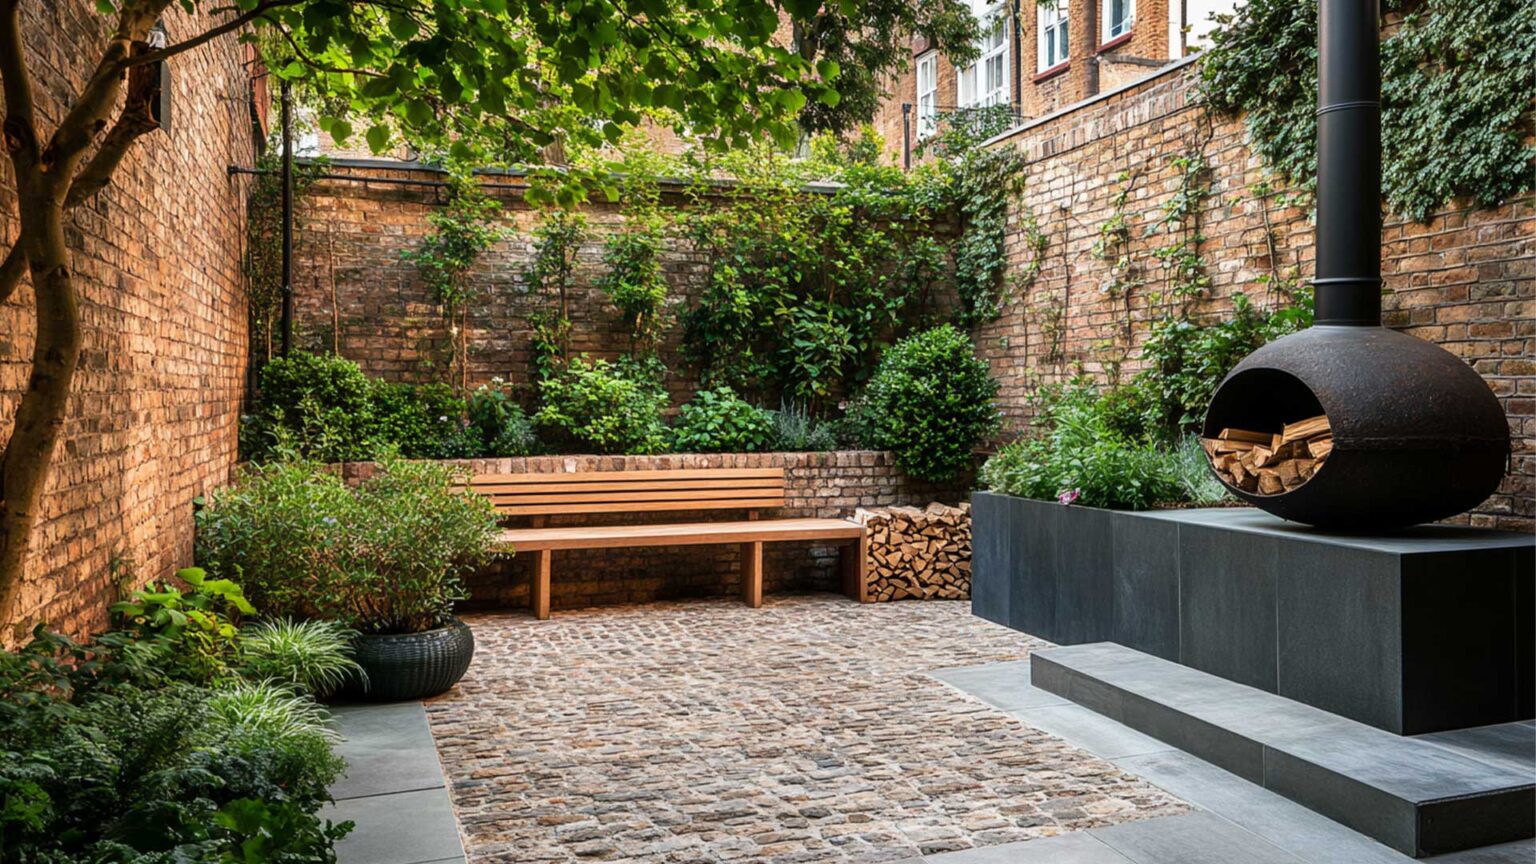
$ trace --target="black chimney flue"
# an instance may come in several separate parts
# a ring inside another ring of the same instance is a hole
[[[1319,81],[1317,151],[1316,324],[1373,326],[1381,324],[1380,233],[1381,118],[1380,113],[1379,0],[1325,0],[1319,4]]]

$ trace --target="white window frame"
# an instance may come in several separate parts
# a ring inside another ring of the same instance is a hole
[[[1111,20],[1111,14],[1115,0],[1103,0],[1100,17],[1101,25],[1100,44],[1104,44],[1128,34],[1133,31],[1136,15],[1135,0],[1123,0],[1125,7],[1125,16],[1117,30]]]
[[[1001,2],[973,10],[982,27],[981,42],[978,47],[981,53],[972,65],[956,68],[956,106],[962,109],[1012,103],[1010,19],[1006,11],[1006,4]],[[985,86],[989,64],[998,69],[998,80],[989,88]],[[988,44],[996,36],[997,45]]]
[[[938,55],[936,51],[930,51],[919,56],[916,62],[916,99],[915,103],[917,138],[922,139],[933,133],[937,125],[937,67]]]
[[[1044,72],[1069,61],[1071,54],[1068,0],[1057,0],[1053,6],[1037,5],[1037,72]],[[1062,46],[1059,55],[1048,50],[1048,45],[1052,48]],[[1048,36],[1055,37],[1048,44]]]

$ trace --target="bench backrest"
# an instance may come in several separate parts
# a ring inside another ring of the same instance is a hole
[[[783,468],[723,468],[523,474],[477,475],[470,480],[470,489],[489,497],[498,512],[507,516],[524,516],[667,511],[750,510],[780,508],[786,503]]]

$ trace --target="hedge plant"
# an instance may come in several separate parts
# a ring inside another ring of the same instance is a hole
[[[900,341],[885,352],[867,388],[849,413],[861,430],[867,446],[894,451],[900,468],[918,480],[947,483],[973,467],[975,448],[998,427],[999,411],[993,401],[999,387],[984,361],[976,357],[971,339],[948,323]]]
[[[745,401],[726,385],[710,390],[701,390],[681,408],[672,428],[672,448],[679,452],[703,453],[722,452],[753,452],[766,449],[773,440],[775,425],[774,413]]]

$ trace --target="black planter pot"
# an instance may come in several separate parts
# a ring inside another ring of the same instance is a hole
[[[349,695],[369,701],[386,702],[420,699],[437,695],[451,689],[465,674],[473,657],[475,645],[471,629],[456,617],[449,626],[419,633],[358,636],[355,643],[355,659],[368,676],[366,686],[352,686]]]

